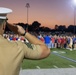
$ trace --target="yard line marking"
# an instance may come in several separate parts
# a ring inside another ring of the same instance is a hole
[[[59,68],[55,65],[53,65],[54,68]]]
[[[20,70],[22,70],[22,67],[20,67]]]
[[[38,66],[35,67],[38,69],[40,69],[40,67]]]
[[[72,68],[74,68],[76,67],[72,65],[68,65]]]
[[[55,53],[51,52],[54,54],[55,54],[55,55],[68,60],[73,62],[76,63],[76,60],[63,56],[57,53]]]

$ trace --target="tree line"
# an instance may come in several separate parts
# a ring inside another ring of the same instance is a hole
[[[74,25],[69,25],[67,28],[66,25],[55,25],[54,29],[52,29],[46,26],[45,28],[45,26],[41,26],[41,23],[37,22],[39,21],[34,21],[31,25],[26,23],[27,24],[23,23],[15,23],[15,25],[20,25],[21,26],[26,30],[34,32],[41,32],[39,31],[44,32],[63,32],[61,33],[67,32],[76,33],[76,26]],[[5,33],[7,31],[11,31],[7,26],[6,24],[6,26]]]

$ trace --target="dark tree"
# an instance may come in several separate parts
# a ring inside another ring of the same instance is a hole
[[[39,21],[35,21],[33,22],[31,28],[32,26],[32,31],[36,31],[40,29],[39,28],[41,24],[42,23],[37,22]]]

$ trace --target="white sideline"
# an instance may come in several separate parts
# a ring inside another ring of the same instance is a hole
[[[76,75],[76,68],[60,68],[56,69],[27,69],[21,70],[19,75]]]

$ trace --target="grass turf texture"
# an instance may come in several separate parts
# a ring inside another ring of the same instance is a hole
[[[50,56],[44,59],[40,60],[29,60],[25,59],[22,64],[22,68],[25,69],[37,69],[37,65],[38,66],[42,69],[48,68],[46,69],[52,68],[56,68],[53,66],[57,66],[59,68],[70,68],[69,64],[70,65],[71,65],[75,67],[76,67],[76,63],[68,60],[66,59],[64,59],[51,53]],[[57,52],[61,51],[65,51],[67,53],[61,53],[60,55],[68,57],[72,59],[76,60],[76,50],[72,51],[70,51],[66,49],[51,49],[51,52],[55,51],[59,51]]]

